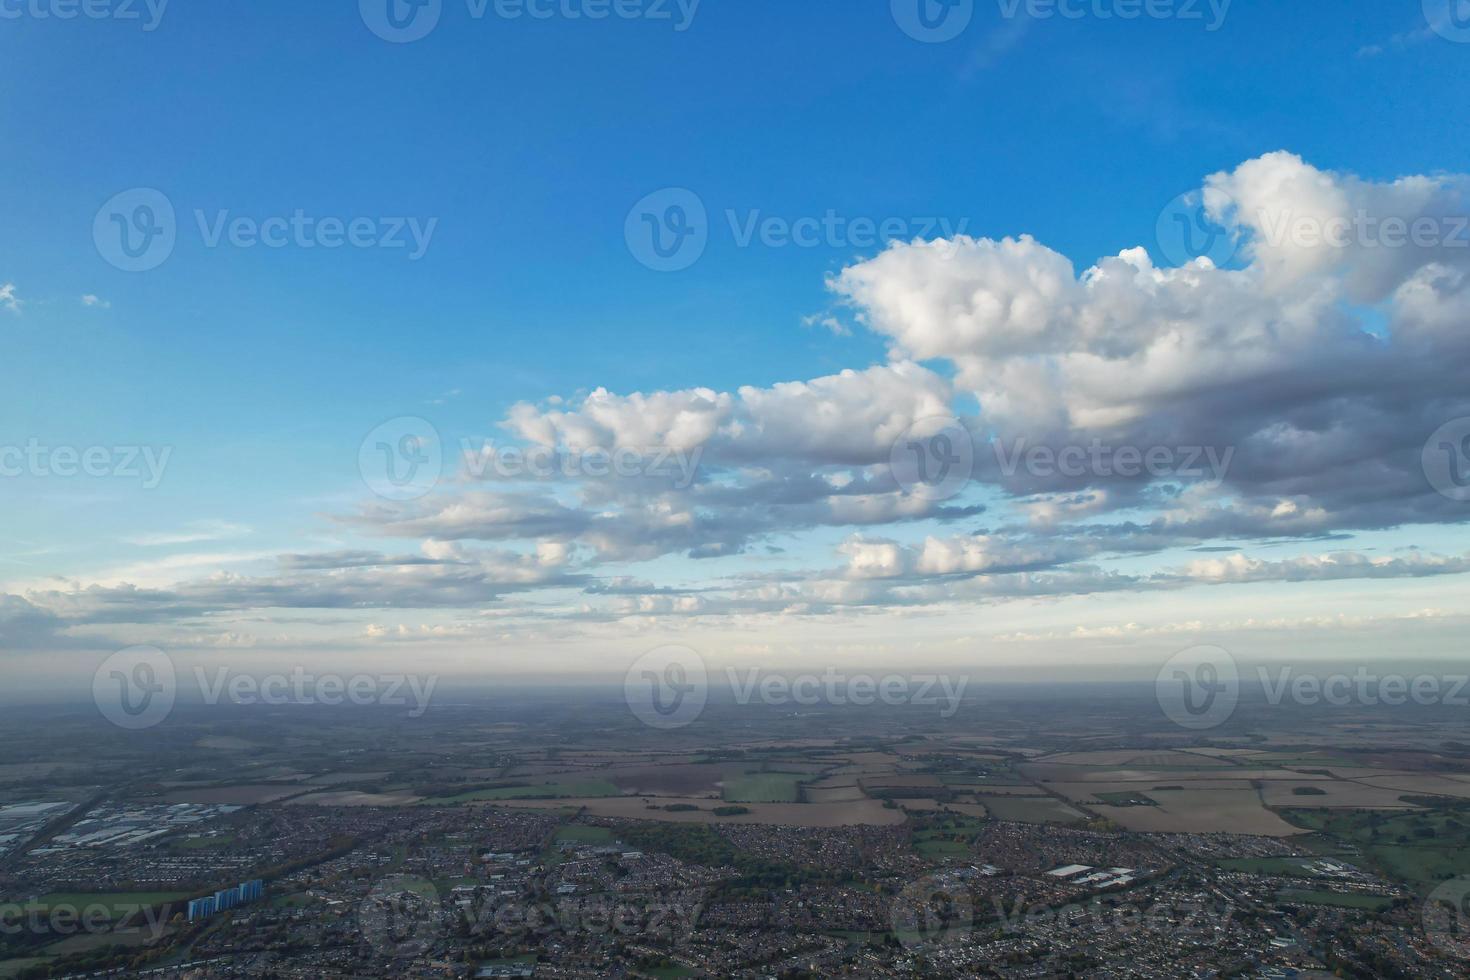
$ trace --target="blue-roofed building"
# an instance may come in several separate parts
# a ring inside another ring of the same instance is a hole
[[[214,914],[259,900],[264,896],[264,880],[256,879],[232,887],[219,890],[212,896],[191,900],[188,904],[188,921],[192,922],[206,918]]]

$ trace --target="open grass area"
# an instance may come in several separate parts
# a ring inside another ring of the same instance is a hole
[[[725,781],[722,798],[729,802],[750,802],[793,803],[799,801],[802,776],[788,773],[748,773],[743,775],[728,777]]]
[[[33,902],[26,903],[25,910],[46,912],[57,908],[75,910],[79,913],[98,906],[106,908],[111,917],[116,918],[139,911],[144,908],[188,898],[191,893],[177,892],[114,892],[110,893],[53,893],[41,896]]]
[[[936,819],[931,825],[913,832],[911,838],[913,847],[920,855],[931,860],[972,856],[971,843],[977,834],[986,827],[986,822],[970,818],[945,815]]]
[[[924,840],[915,843],[915,850],[924,857],[931,859],[940,859],[952,857],[968,857],[972,851],[965,843],[949,840]]]
[[[1279,892],[1279,897],[1283,900],[1321,906],[1377,911],[1389,907],[1394,901],[1388,897],[1342,893],[1323,891],[1290,889]]]
[[[938,819],[935,825],[915,832],[913,838],[916,842],[930,840],[948,838],[957,835],[973,835],[983,830],[987,826],[985,821],[964,817],[954,817],[946,816]]]
[[[1061,801],[1050,797],[1012,797],[995,795],[983,796],[977,795],[977,799],[999,820],[1038,823],[1048,822],[1064,824],[1083,820],[1083,814]]]
[[[623,795],[617,786],[605,780],[572,780],[559,782],[531,783],[476,790],[446,797],[440,797],[424,800],[421,805],[452,805],[482,801],[530,799],[611,797]]]
[[[615,839],[613,833],[609,828],[581,825],[566,825],[557,830],[554,840],[558,842],[570,842],[586,844],[609,844]]]
[[[1428,892],[1445,880],[1470,873],[1470,811],[1462,805],[1451,805],[1442,809],[1418,811],[1365,811],[1318,809],[1290,811],[1290,818],[1295,824],[1319,832],[1324,838],[1355,847],[1368,862],[1387,874],[1422,892]]]

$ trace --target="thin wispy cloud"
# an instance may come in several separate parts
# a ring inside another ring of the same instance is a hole
[[[193,522],[179,529],[127,536],[121,540],[128,544],[143,547],[154,547],[175,546],[223,540],[245,536],[253,531],[248,526],[221,520]]]

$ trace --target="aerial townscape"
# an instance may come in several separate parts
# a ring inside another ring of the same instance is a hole
[[[0,972],[9,977],[800,977],[1461,977],[1470,963],[1463,894],[1444,890],[1470,868],[1470,750],[1453,715],[1252,711],[1202,735],[1172,726],[1142,692],[1118,692],[1106,702],[1066,689],[999,691],[967,700],[949,721],[916,707],[812,710],[713,704],[695,725],[652,731],[611,695],[531,696],[437,709],[416,720],[380,709],[246,712],[217,725],[213,713],[184,711],[154,732],[110,736],[82,713],[48,720],[48,761],[35,762],[11,739],[1,768],[7,848],[0,865]]]

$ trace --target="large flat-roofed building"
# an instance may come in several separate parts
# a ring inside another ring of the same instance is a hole
[[[192,922],[206,918],[216,913],[259,900],[264,896],[264,880],[255,879],[229,888],[218,890],[214,895],[203,898],[191,900],[188,905],[188,921]]]

